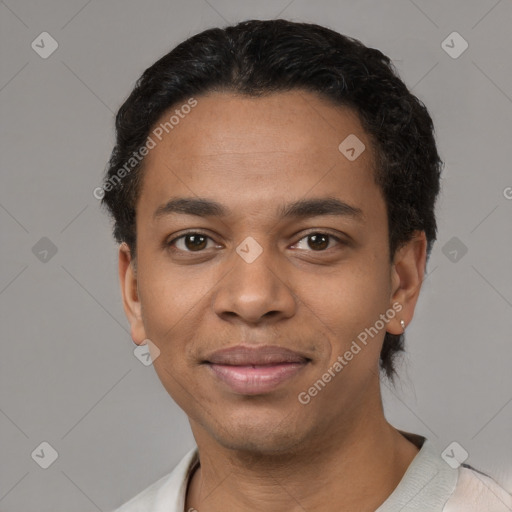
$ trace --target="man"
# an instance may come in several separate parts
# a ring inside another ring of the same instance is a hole
[[[276,20],[244,22],[230,28],[208,30],[187,40],[146,70],[116,117],[117,140],[105,179],[103,201],[115,220],[114,235],[119,244],[119,271],[124,305],[135,344],[148,344],[157,375],[171,396],[187,414],[197,445],[174,470],[120,508],[119,512],[146,511],[171,512],[264,511],[503,511],[512,509],[512,498],[490,478],[467,467],[451,468],[425,438],[396,430],[384,419],[379,378],[393,378],[395,357],[403,348],[403,334],[413,315],[436,232],[435,205],[442,165],[435,144],[432,121],[424,105],[405,88],[386,55],[321,26]]]

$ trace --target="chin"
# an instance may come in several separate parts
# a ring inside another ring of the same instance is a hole
[[[297,452],[299,447],[302,443],[296,439],[284,436],[272,436],[272,438],[262,436],[249,438],[245,438],[241,436],[228,438],[224,436],[218,436],[217,440],[223,447],[240,453],[251,454],[257,456],[282,456],[286,454],[291,454]]]
[[[278,455],[289,454],[297,451],[299,447],[304,445],[304,441],[308,437],[304,421],[291,421],[286,417],[276,417],[275,413],[273,418],[265,417],[256,418],[253,416],[248,418],[233,420],[229,423],[222,422],[223,429],[216,429],[216,432],[209,431],[219,444],[226,448],[240,452],[246,452],[259,455]],[[300,430],[293,427],[300,424]]]

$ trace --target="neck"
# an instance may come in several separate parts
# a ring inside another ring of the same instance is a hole
[[[381,414],[367,414],[355,421],[349,426],[343,423],[308,442],[304,442],[293,452],[276,455],[263,454],[248,450],[233,450],[222,446],[196,423],[191,424],[198,446],[201,464],[194,474],[188,490],[185,510],[193,509],[211,512],[234,510],[241,512],[264,510],[283,512],[311,510],[322,512],[357,510],[361,512],[376,510],[395,489],[409,465],[419,450],[388,423],[380,408]]]

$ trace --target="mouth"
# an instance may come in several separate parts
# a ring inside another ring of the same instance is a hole
[[[283,383],[295,377],[311,360],[293,351],[280,347],[269,346],[255,347],[238,346],[233,348],[218,351],[209,356],[204,362],[217,380],[227,385],[230,390],[236,393],[246,395],[258,395],[272,392]]]

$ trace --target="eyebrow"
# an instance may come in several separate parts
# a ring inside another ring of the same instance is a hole
[[[335,198],[329,197],[324,198],[303,199],[281,206],[278,210],[278,216],[283,219],[296,218],[303,218],[327,215],[332,215],[348,217],[360,222],[364,219],[363,211],[359,208],[355,207]],[[216,201],[204,198],[175,198],[160,206],[156,210],[154,214],[155,219],[168,215],[177,213],[202,217],[225,217],[230,214],[230,210]]]

